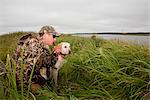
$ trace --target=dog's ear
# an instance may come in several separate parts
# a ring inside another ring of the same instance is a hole
[[[60,44],[58,45],[53,48],[53,52],[57,54],[61,52],[61,46],[63,45]]]

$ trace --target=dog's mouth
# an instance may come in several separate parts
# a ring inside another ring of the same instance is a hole
[[[62,58],[66,58],[64,57],[68,54],[64,54],[60,52],[59,56],[60,55]]]
[[[64,54],[60,52],[58,55],[59,55],[63,58],[66,58],[64,57],[68,55],[72,53],[71,52],[70,50],[68,54]]]
[[[64,57],[68,55],[72,53],[71,52],[70,50],[68,54],[65,54],[61,52],[57,53],[53,52],[55,56],[56,56],[60,55],[62,58],[66,58]]]

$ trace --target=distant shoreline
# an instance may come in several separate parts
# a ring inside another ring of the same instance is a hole
[[[95,35],[105,34],[109,34],[114,35],[112,34],[117,35],[135,35],[146,36],[150,36],[150,32],[134,32],[136,33],[132,32],[127,33],[123,32],[125,33],[121,32],[123,33],[119,32],[105,32],[101,33],[73,33],[73,35],[83,35],[81,34],[85,35],[87,35],[85,34],[90,35],[90,34]],[[70,35],[71,35],[71,34],[70,33]]]
[[[67,33],[67,35],[96,35],[105,34],[118,35],[133,35],[146,36],[150,36],[150,32],[95,32],[91,33],[93,32],[87,33],[88,32],[83,33],[85,32],[76,33],[70,32],[71,33],[66,32],[61,32],[63,33],[59,32],[62,34],[66,34]],[[4,34],[0,34],[0,36],[4,35],[11,34],[19,32],[20,34],[20,32],[23,33],[21,32],[30,33],[36,33],[38,32],[30,31],[18,31],[14,32],[9,32]]]
[[[108,40],[114,40],[115,39],[128,42],[130,43],[144,45],[149,45],[150,47],[150,40],[149,42],[150,38],[150,34],[72,34],[72,36],[87,37],[93,37],[94,36],[96,38],[102,38]]]

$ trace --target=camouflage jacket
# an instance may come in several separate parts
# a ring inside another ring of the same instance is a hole
[[[14,61],[15,61],[17,66],[16,67],[16,77],[17,85],[21,84],[20,83],[20,76],[21,66],[23,69],[23,78],[24,84],[27,84],[28,85],[31,72],[34,66],[33,78],[32,76],[32,82],[36,82],[34,83],[41,81],[41,82],[39,83],[44,84],[46,80],[40,75],[40,71],[39,70],[43,67],[47,68],[47,69],[52,65],[47,61],[49,61],[48,59],[50,58],[51,54],[50,50],[47,48],[45,46],[37,37],[33,37],[30,33],[29,35],[24,36],[21,38],[20,39],[17,47],[12,57]],[[41,64],[41,59],[43,59],[44,57],[45,64],[42,65],[44,66],[38,66],[39,61]],[[49,72],[48,76],[50,74]]]

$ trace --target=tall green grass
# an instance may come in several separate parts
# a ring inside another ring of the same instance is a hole
[[[149,48],[143,45],[143,46],[134,45],[119,41],[110,41],[95,39],[78,38],[76,37],[67,37],[61,40],[63,41],[65,40],[71,43],[73,51],[73,55],[71,56],[67,59],[67,63],[65,63],[60,76],[62,87],[64,87],[65,92],[63,91],[62,93],[66,93],[66,92],[77,97],[81,97],[85,99],[96,97],[94,98],[115,99],[140,99],[144,98],[144,96],[149,94],[150,86],[149,87],[150,77],[150,57]]]
[[[116,100],[132,100],[145,99],[146,95],[150,95],[150,53],[149,48],[143,45],[142,46],[129,44],[121,41],[107,41],[102,39],[90,38],[86,38],[76,37],[64,35],[57,39],[57,43],[64,41],[71,43],[72,53],[67,58],[66,56],[65,62],[62,68],[59,73],[59,84],[58,91],[54,91],[51,86],[45,86],[41,89],[33,93],[37,100],[59,99],[68,99],[72,100],[81,99],[104,99],[108,100],[112,99]],[[21,92],[16,89],[15,79],[13,73],[15,73],[15,64],[13,68],[10,68],[9,57],[6,62],[7,75],[4,80],[0,75],[0,84],[2,84],[0,88],[1,90],[0,97],[3,99],[24,99],[27,93],[23,91],[23,95],[22,97]],[[4,44],[7,42],[3,42],[0,48],[6,49],[5,48]],[[9,50],[13,50],[15,48],[10,46]],[[7,52],[0,52],[4,55]],[[8,39],[11,40],[11,35]],[[2,57],[4,61],[6,58]],[[20,36],[19,34],[17,38]],[[10,44],[12,45],[16,43]]]
[[[15,48],[17,44],[18,39],[23,35],[27,34],[27,32],[16,32],[15,34],[11,33],[2,35],[0,37],[0,60],[4,61],[5,63],[7,55],[8,54],[12,54],[14,49],[15,49]]]
[[[24,86],[23,77],[23,71],[24,63],[25,62],[21,61],[21,65],[19,66],[21,66],[20,77],[20,85],[21,89],[18,89],[19,86],[17,86],[16,81],[16,65],[15,61],[11,60],[11,58],[8,53],[6,60],[6,65],[4,66],[0,66],[1,67],[5,67],[6,71],[5,69],[6,75],[1,74],[0,79],[1,84],[0,85],[1,85],[0,90],[1,90],[0,93],[0,98],[3,100],[28,100],[30,97],[30,100],[32,95],[33,99],[34,97],[33,93],[31,96],[29,96],[31,83],[31,79],[33,74],[34,67],[34,65],[30,76],[29,83],[27,90]]]

